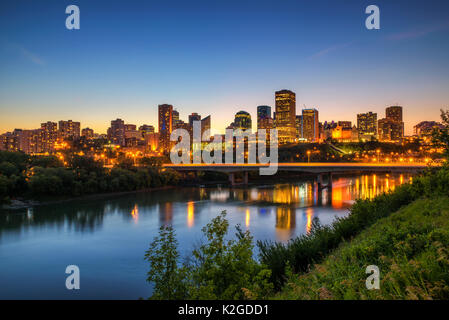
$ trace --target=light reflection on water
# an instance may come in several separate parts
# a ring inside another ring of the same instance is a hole
[[[151,288],[145,281],[148,264],[142,259],[145,251],[161,225],[170,224],[174,226],[182,254],[190,252],[194,244],[201,239],[201,228],[222,210],[226,210],[230,226],[240,224],[242,228],[250,230],[255,240],[266,240],[287,241],[293,237],[310,232],[315,217],[323,224],[329,224],[338,216],[345,216],[348,212],[347,208],[358,198],[372,198],[380,193],[395,189],[398,185],[410,181],[411,176],[405,174],[392,176],[384,175],[366,175],[347,177],[334,176],[332,190],[320,190],[312,180],[235,188],[224,187],[202,188],[182,188],[124,195],[104,199],[94,199],[43,206],[15,212],[0,212],[0,298],[85,298],[118,298],[133,299],[150,296]],[[80,265],[84,287],[76,293],[64,289],[65,267],[70,264]]]

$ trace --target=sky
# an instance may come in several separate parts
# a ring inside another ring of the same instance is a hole
[[[255,127],[257,105],[274,105],[274,92],[286,88],[297,93],[297,114],[305,107],[318,109],[320,121],[356,120],[356,114],[371,111],[378,113],[378,118],[384,118],[386,106],[403,105],[406,134],[412,134],[413,126],[422,120],[439,120],[440,109],[449,109],[449,1],[318,0],[310,1],[291,0],[259,1],[241,0],[158,0],[108,0],[1,0],[0,5],[0,134],[18,128],[30,129],[40,127],[41,122],[71,119],[104,134],[112,119],[121,118],[127,123],[157,125],[157,105],[166,103],[171,104],[180,112],[180,118],[186,121],[189,113],[198,112],[204,117],[211,114],[213,132],[224,131],[239,110],[250,112]],[[365,8],[372,3],[380,7],[380,30],[367,30]],[[80,8],[80,30],[69,30],[65,27],[66,7],[73,4]]]

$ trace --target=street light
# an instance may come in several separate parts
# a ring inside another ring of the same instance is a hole
[[[379,155],[381,150],[379,149],[376,150],[377,154],[377,162],[381,162],[379,160]]]
[[[310,156],[311,152],[309,149],[307,152],[308,159],[308,163],[310,163]]]

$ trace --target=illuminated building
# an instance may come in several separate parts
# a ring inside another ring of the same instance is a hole
[[[90,139],[94,137],[94,130],[87,127],[87,128],[82,129],[81,134],[82,137],[87,137],[85,138]]]
[[[211,129],[211,119],[210,115],[201,120],[201,136],[203,139],[203,135],[206,131]],[[210,135],[209,133],[209,138],[203,140],[209,141],[210,139]],[[209,132],[210,134],[210,131]]]
[[[252,128],[252,124],[251,117],[249,113],[245,111],[240,111],[236,113],[234,121],[234,126],[233,124],[234,129],[236,129],[247,130]]]
[[[296,115],[296,120],[295,118],[296,124],[296,139],[298,140],[303,138],[302,135],[302,124],[303,126],[302,119],[302,115]]]
[[[445,128],[445,126],[438,122],[434,121],[423,121],[414,126],[414,135],[419,137],[419,138],[423,139],[424,143],[430,143],[434,130],[441,130]]]
[[[58,137],[64,139],[70,138],[74,139],[78,139],[80,136],[80,122],[74,122],[71,120],[65,121],[61,120],[60,122],[59,120],[59,128]]]
[[[179,112],[177,110],[173,110],[172,113],[172,125],[173,131],[174,129],[179,122],[181,121],[179,117]]]
[[[123,120],[121,119],[111,120],[111,125],[108,129],[108,138],[111,142],[112,143],[117,145],[124,146],[125,144],[125,125]]]
[[[54,151],[54,147],[58,136],[57,123],[49,121],[41,124],[42,136],[42,152],[46,152],[50,153]]]
[[[197,113],[191,113],[193,114],[189,115],[189,124],[193,129],[193,122],[196,121],[200,121],[202,116]]]
[[[369,112],[365,113],[357,114],[357,126],[359,133],[359,139],[366,141],[370,141],[377,136],[377,113]]]
[[[309,142],[317,142],[319,139],[319,129],[318,110],[314,109],[303,109],[302,112],[302,138],[303,138]]]
[[[404,134],[403,110],[404,109],[400,106],[391,106],[386,108],[386,119],[395,124],[391,126],[391,140],[394,141],[399,141],[403,138]]]
[[[161,149],[166,152],[170,150],[171,143],[170,140],[170,135],[172,131],[172,119],[173,105],[163,104],[158,106],[158,123],[159,127],[158,129],[159,133],[160,145],[159,143]]]
[[[397,122],[403,122],[403,108],[400,106],[391,106],[386,108],[386,118],[392,121]]]
[[[401,122],[396,122],[386,118],[378,120],[378,137],[379,141],[390,142],[399,142],[402,140],[403,136],[403,123]]]
[[[341,125],[337,125],[336,127],[332,129],[332,139],[338,140],[343,142],[347,142],[351,141],[352,137],[352,129],[350,126],[349,128],[340,126]]]
[[[275,125],[278,132],[278,140],[280,144],[285,143],[290,143],[295,141],[296,135],[296,94],[289,90],[275,91],[275,100],[276,112]]]
[[[145,143],[148,151],[157,151],[159,147],[159,133],[145,133],[144,136]]]
[[[352,129],[352,122],[350,121],[338,121],[338,126],[341,126],[343,128],[347,128]]]
[[[139,130],[143,138],[145,135],[146,134],[151,134],[155,132],[155,130],[154,126],[150,125],[148,125],[144,124],[139,127]]]
[[[271,118],[271,107],[269,106],[263,105],[257,107],[257,129],[267,129],[263,127],[262,126],[262,121],[263,121],[268,118]]]

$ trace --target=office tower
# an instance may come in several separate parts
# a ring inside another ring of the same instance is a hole
[[[296,139],[298,140],[303,138],[302,135],[302,124],[303,126],[302,119],[302,115],[296,115]]]
[[[88,127],[83,129],[82,128],[81,135],[81,136],[86,138],[89,139],[93,138],[94,136],[94,130]]]
[[[60,122],[59,120],[59,130],[58,134],[59,138],[64,139],[70,138],[74,139],[78,139],[80,136],[80,122],[74,122],[71,120],[65,121],[61,120]]]
[[[211,117],[209,114],[208,116],[202,119],[201,122],[201,137],[203,137],[204,132],[211,129]],[[208,141],[210,140],[210,136],[207,140]]]
[[[296,137],[296,97],[295,93],[289,90],[283,90],[275,92],[275,105],[276,113],[275,124],[278,131],[278,138],[280,144],[285,143],[294,142]]]
[[[193,129],[193,122],[196,121],[200,121],[201,119],[201,115],[200,115],[196,113],[191,113],[193,114],[189,115],[189,124]]]
[[[41,124],[42,136],[42,151],[50,153],[54,151],[54,147],[58,136],[57,123],[49,121]]]
[[[386,119],[397,122],[403,122],[403,108],[400,106],[391,106],[386,108]]]
[[[357,126],[359,133],[359,139],[366,141],[370,141],[377,136],[377,113],[369,112],[367,113],[357,114]]]
[[[179,122],[181,121],[179,117],[179,112],[177,110],[173,110],[172,115],[172,127],[173,131],[174,129],[178,123]]]
[[[111,121],[111,125],[108,129],[108,138],[111,142],[112,143],[121,146],[125,146],[125,124],[123,120],[118,118],[119,119],[113,120]]]
[[[319,121],[318,110],[314,109],[303,109],[302,112],[302,138],[306,139],[309,142],[318,142],[319,140]]]
[[[387,118],[383,118],[378,121],[378,137],[379,141],[392,142],[399,142],[402,140],[403,136],[403,122],[397,122]]]
[[[149,125],[144,124],[139,127],[139,132],[141,133],[142,137],[146,134],[150,134],[155,132],[155,130],[154,126],[150,125]]]
[[[163,104],[158,106],[158,125],[160,144],[160,148],[164,151],[169,153],[171,145],[170,139],[170,135],[172,131],[173,105]]]
[[[245,111],[240,111],[236,113],[234,121],[234,129],[238,129],[245,130],[250,129],[252,128],[252,124],[251,117],[249,113]]]
[[[398,125],[394,125],[394,130],[393,137],[392,141],[397,141],[396,137],[399,133],[400,138],[398,139],[400,140],[403,138],[404,134],[403,110],[404,109],[400,106],[391,106],[386,108],[386,119],[392,122],[400,125],[400,129],[399,129]],[[401,130],[399,131],[401,132],[397,132],[397,130]]]
[[[261,121],[265,119],[266,118],[271,118],[271,108],[272,107],[263,105],[264,106],[258,106],[257,109],[257,129],[262,129],[261,125]]]

